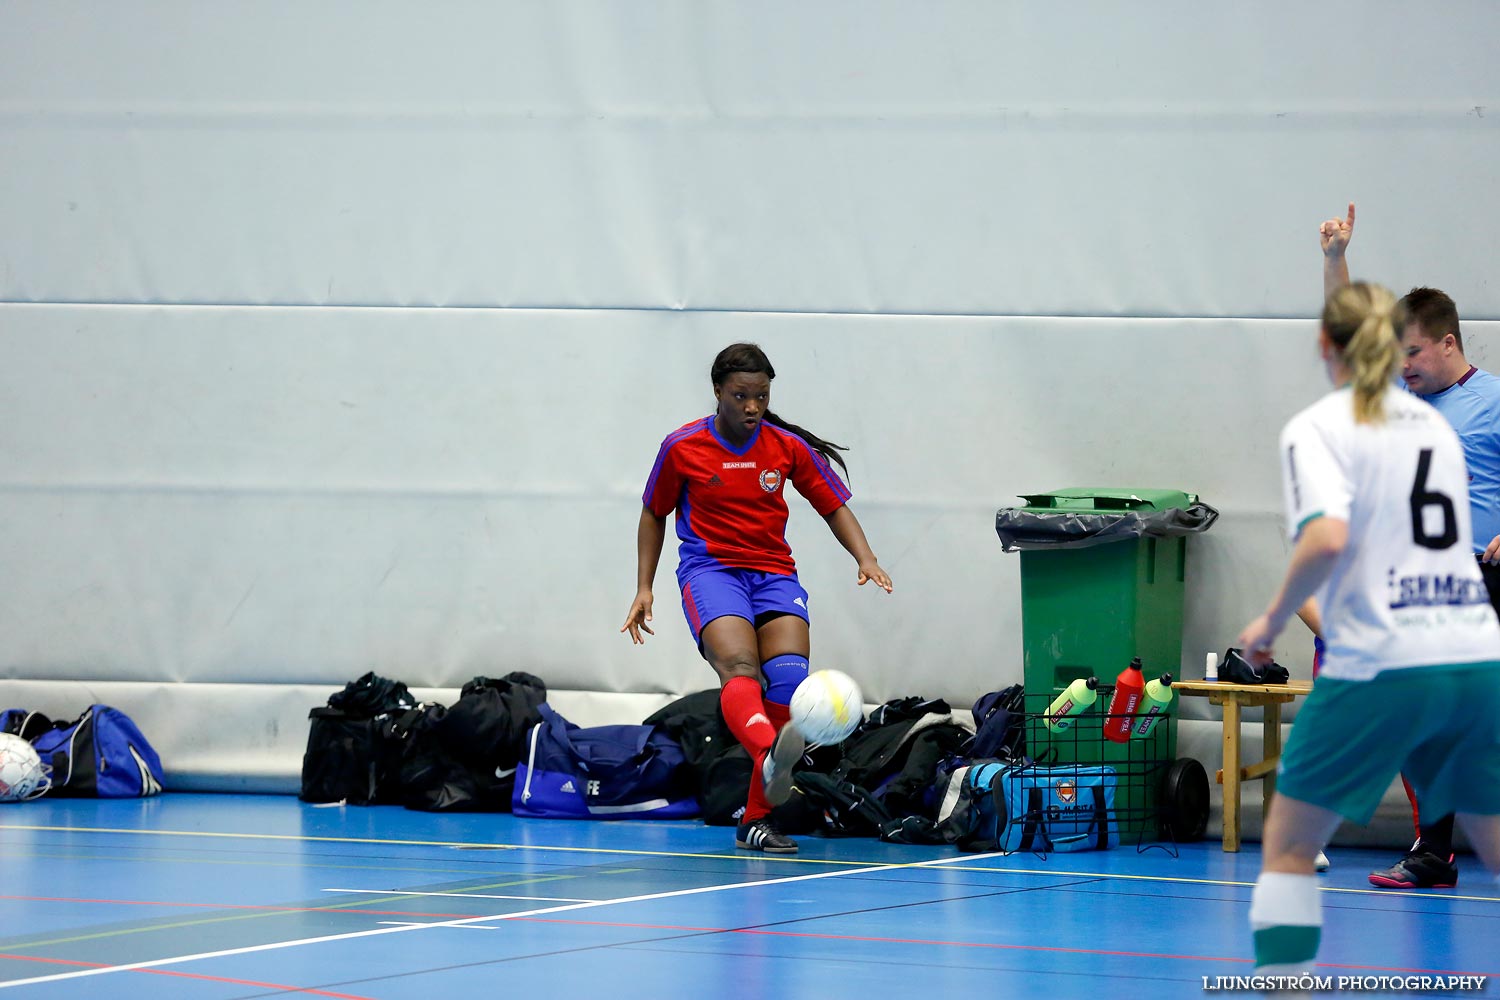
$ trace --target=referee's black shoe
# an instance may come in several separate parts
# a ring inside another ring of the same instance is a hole
[[[1403,859],[1389,869],[1373,872],[1368,877],[1369,882],[1376,887],[1398,889],[1438,888],[1452,888],[1456,886],[1459,874],[1452,854],[1446,858],[1426,850],[1418,849],[1409,852]]]

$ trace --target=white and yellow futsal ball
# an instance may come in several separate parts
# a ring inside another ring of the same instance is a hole
[[[838,670],[826,669],[812,672],[796,689],[790,703],[791,721],[809,743],[826,746],[841,743],[857,728],[863,717],[863,701],[859,687],[851,677]]]
[[[0,802],[19,801],[35,797],[45,792],[50,786],[51,780],[34,747],[15,734],[3,733],[0,737]]]

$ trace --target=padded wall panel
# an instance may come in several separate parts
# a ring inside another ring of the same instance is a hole
[[[1488,268],[1498,230],[1483,198],[1496,162],[1500,80],[1489,51],[1500,9],[1484,2],[1445,4],[1416,17],[1401,3],[1117,4],[870,3],[446,4],[441,15],[411,3],[217,4],[156,0],[119,8],[89,3],[11,3],[0,9],[0,218],[0,299],[38,301],[471,305],[972,314],[1306,316],[1318,302],[1316,223],[1356,199],[1366,210],[1356,246],[1358,272],[1395,284],[1440,283],[1474,317],[1500,315]]]
[[[814,663],[854,670],[872,701],[909,693],[912,682],[960,704],[1020,673],[1019,559],[1000,552],[992,516],[1022,494],[1066,486],[1137,485],[1196,491],[1226,516],[1191,547],[1186,660],[1223,647],[1274,586],[1285,555],[1273,437],[1282,421],[1322,391],[1309,321],[1042,320],[726,314],[5,306],[0,381],[0,565],[0,676],[214,683],[339,683],[372,668],[427,686],[456,687],[475,674],[530,669],[558,688],[639,693],[691,691],[711,678],[679,617],[671,541],[657,579],[657,638],[637,649],[617,633],[634,588],[634,536],[641,488],[662,436],[711,407],[706,368],[720,345],[755,336],[779,367],[773,404],[790,418],[848,446],[855,509],[897,587],[894,597],[855,587],[853,565],[812,511],[794,497],[789,535],[812,598]],[[1500,325],[1469,324],[1471,351],[1482,365]],[[1306,650],[1292,648],[1288,663],[1306,665]]]

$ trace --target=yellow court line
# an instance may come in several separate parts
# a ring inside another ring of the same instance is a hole
[[[468,875],[472,877],[480,877],[493,873],[475,869],[453,869],[388,865],[357,865],[298,860],[295,855],[287,855],[285,860],[243,860],[219,857],[187,857],[159,856],[122,858],[118,856],[90,855],[79,853],[57,853],[30,850],[6,852],[6,858],[81,861],[106,861],[118,865],[124,863],[147,865],[167,864],[178,865],[210,865],[291,868],[313,870],[389,872],[418,875]],[[575,878],[580,876],[570,874],[557,874],[553,878]]]
[[[967,866],[959,870],[1011,874],[1025,874],[1142,881],[1253,888],[1256,882],[1231,880],[1097,872],[1061,871],[1046,869],[1028,869]],[[1442,900],[1500,902],[1500,897],[1452,894],[1444,891],[1440,894],[1414,893],[1409,890],[1399,890],[1399,895],[1405,898],[1428,898]],[[1382,896],[1392,897],[1394,890],[1373,888],[1355,888],[1320,886],[1322,892]],[[942,870],[940,866],[932,865],[933,869]]]
[[[476,843],[459,841],[433,841],[208,831],[152,830],[13,824],[0,824],[0,830],[79,833],[102,833],[147,836],[196,837],[294,842],[339,843],[397,846],[451,847],[473,847]],[[845,868],[906,868],[907,864],[900,863],[808,858],[761,854],[708,854],[697,852],[661,851],[523,844],[483,844],[496,849],[694,859],[720,859],[834,866]],[[980,867],[963,864],[967,859],[961,856],[950,859],[932,859],[921,866],[934,870],[944,870],[945,865],[960,865],[962,871],[1092,878],[1237,887],[1253,887],[1255,883],[1235,880],[1043,869]],[[1325,892],[1371,895],[1389,895],[1391,890],[1327,887],[1319,887]],[[1500,897],[1452,895],[1444,895],[1419,898],[1489,902],[1500,901]]]
[[[77,833],[100,833],[148,836],[197,837],[235,839],[252,839],[287,842],[366,844],[396,846],[453,847],[474,847],[476,843],[457,841],[434,841],[205,831],[153,830],[14,824],[0,824],[0,830]],[[816,864],[843,867],[889,867],[889,862],[867,862],[832,859],[801,858],[760,854],[707,854],[698,852],[636,850],[525,844],[485,844],[480,846],[509,850],[525,850],[612,855],[771,861],[782,863]]]

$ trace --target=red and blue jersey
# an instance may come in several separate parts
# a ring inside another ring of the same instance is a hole
[[[677,577],[681,586],[705,570],[732,568],[780,574],[794,574],[795,566],[785,535],[788,512],[784,489],[789,482],[825,518],[843,506],[852,495],[827,461],[798,436],[763,420],[747,443],[737,448],[718,434],[711,415],[678,428],[663,441],[643,493],[643,505],[659,518],[676,509],[676,529],[680,544]]]

